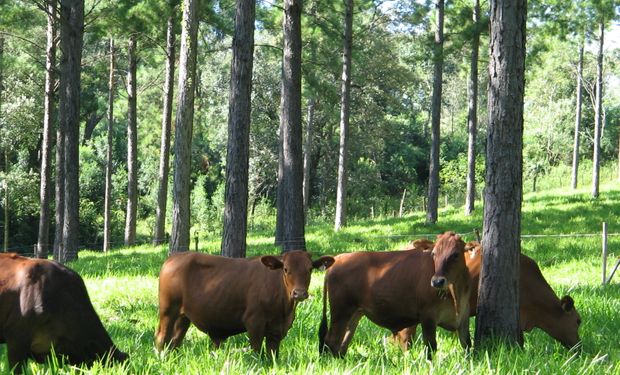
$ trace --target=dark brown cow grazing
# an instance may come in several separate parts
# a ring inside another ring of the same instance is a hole
[[[306,251],[290,251],[279,257],[265,256],[247,259],[243,258],[228,258],[193,252],[183,253],[171,256],[162,267],[159,278],[159,326],[156,333],[156,348],[161,351],[168,346],[174,348],[180,345],[191,322],[200,330],[207,333],[217,348],[227,337],[247,331],[252,349],[257,352],[261,352],[263,339],[266,339],[266,348],[277,355],[280,343],[293,323],[296,303],[307,298],[312,268],[330,267],[335,259],[327,255],[313,261]]]
[[[19,372],[30,357],[41,363],[48,355],[52,347],[56,355],[64,357],[66,361],[72,364],[89,364],[98,359],[109,357],[115,360],[124,361],[128,356],[116,348],[103,326],[92,305],[82,278],[74,271],[53,261],[26,258],[13,254],[0,254],[0,343],[6,343],[7,347],[9,366]]]
[[[422,252],[414,250],[389,252],[361,252],[336,255],[336,261],[325,276],[323,316],[319,333],[319,350],[323,352],[325,345],[336,356],[344,356],[360,319],[364,315],[374,323],[395,333],[403,328],[422,323],[424,341],[428,349],[427,356],[431,357],[437,346],[436,339],[436,329],[438,325],[447,329],[458,330],[461,345],[465,348],[471,346],[469,330],[469,307],[470,279],[463,254],[464,244],[458,235],[452,232],[446,232],[438,237],[436,246],[432,252]],[[329,330],[327,329],[326,308],[326,294],[329,299],[331,316]]]
[[[560,300],[545,279],[535,261],[525,255],[521,254],[520,263],[520,323],[523,331],[528,332],[535,328],[540,328],[563,345],[570,349],[580,342],[578,331],[581,321],[580,315],[575,308],[573,299],[567,295]],[[477,242],[473,241],[466,244],[466,262],[472,282],[472,289],[470,301],[470,316],[476,316],[479,277],[481,265],[481,245]],[[404,349],[406,348],[415,332],[415,327],[410,327],[399,332],[396,338]]]

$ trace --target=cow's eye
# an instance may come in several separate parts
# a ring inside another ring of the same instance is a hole
[[[289,272],[288,268],[285,267],[284,270],[284,271],[287,275]]]

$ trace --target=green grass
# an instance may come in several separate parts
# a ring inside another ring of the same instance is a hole
[[[405,354],[387,340],[388,332],[363,319],[346,357],[341,359],[318,355],[317,331],[320,318],[323,273],[314,273],[310,290],[311,298],[298,306],[295,322],[282,344],[279,359],[261,357],[250,351],[247,336],[239,335],[230,339],[216,351],[206,335],[191,327],[181,348],[162,357],[154,352],[153,337],[157,322],[157,275],[166,255],[167,248],[145,246],[115,251],[107,254],[85,251],[80,253],[80,259],[69,265],[83,275],[95,307],[118,347],[132,355],[128,363],[106,367],[99,362],[89,369],[30,363],[29,372],[51,374],[153,374],[258,373],[401,374],[437,373],[444,374],[514,374],[531,373],[554,374],[620,374],[620,345],[618,339],[620,328],[620,274],[607,287],[600,286],[601,238],[596,237],[527,238],[522,241],[523,252],[537,260],[545,276],[559,296],[570,292],[583,319],[580,333],[583,340],[583,351],[578,354],[567,351],[542,331],[536,330],[527,334],[525,348],[501,348],[489,353],[465,353],[460,347],[455,334],[438,329],[438,350],[432,362],[426,361],[419,335],[411,350]],[[425,227],[423,212],[400,218],[381,218],[352,223],[339,233],[334,233],[331,223],[308,226],[306,238],[310,251],[317,255],[359,250],[382,250],[397,249],[420,235],[452,230],[465,234],[465,239],[473,239],[472,228],[481,228],[482,214],[480,207],[472,217],[464,217],[460,208],[441,211],[439,225]],[[610,233],[619,233],[620,186],[610,184],[603,187],[599,200],[592,200],[585,189],[575,193],[561,189],[525,195],[522,234],[601,233],[601,221],[608,221]],[[249,240],[249,255],[274,253],[272,232],[251,233]],[[218,253],[219,238],[203,238],[200,243],[200,251]],[[609,245],[612,261],[619,255],[620,237],[610,237]],[[3,344],[0,348],[0,373],[7,373],[6,348]]]

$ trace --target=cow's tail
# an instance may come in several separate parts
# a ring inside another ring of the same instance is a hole
[[[323,304],[322,317],[319,329],[319,353],[323,354],[325,347],[325,339],[327,332],[327,317],[326,313],[327,303],[327,295],[328,291],[327,282],[328,274],[326,273],[325,275],[323,293]]]

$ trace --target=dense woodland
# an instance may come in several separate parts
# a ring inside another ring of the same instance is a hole
[[[240,11],[232,0],[197,1],[190,14],[183,14],[183,3],[160,0],[108,1],[0,0],[0,121],[2,234],[5,251],[52,253],[58,246],[95,249],[169,240],[187,247],[188,238],[174,238],[173,215],[190,215],[186,236],[223,235],[226,243],[245,243],[245,233],[232,239],[227,225],[246,205],[249,230],[273,230],[302,219],[299,247],[303,247],[303,220],[335,222],[336,229],[346,224],[346,218],[368,218],[428,209],[427,222],[442,221],[436,206],[465,204],[467,213],[480,208],[485,179],[489,45],[489,3],[475,0],[427,1],[304,1],[261,1]],[[618,167],[620,117],[620,49],[616,49],[618,6],[616,1],[531,0],[527,5],[523,155],[523,191],[536,190],[539,177],[562,171],[558,184],[568,187],[589,184],[599,165]],[[71,236],[62,240],[56,179],[64,172],[66,181],[79,179],[79,194],[63,204],[65,213],[79,209],[79,215],[65,215]],[[300,183],[303,178],[303,203],[285,211],[295,217],[280,217],[278,202],[288,202],[280,185]],[[63,44],[63,36],[80,29],[69,10],[83,7],[83,46]],[[285,42],[286,17],[297,12],[301,34],[291,45]],[[64,145],[60,126],[74,116],[76,145]],[[288,150],[295,154],[293,180],[280,179]],[[242,180],[225,178],[247,159],[247,189]],[[300,109],[289,104],[285,88],[299,85]],[[241,199],[239,208],[226,210],[227,195]],[[72,159],[75,167],[59,168],[59,156]],[[179,155],[188,155],[188,164],[178,165]],[[175,194],[190,198],[186,203],[172,199]],[[290,67],[292,84],[282,83]],[[285,249],[288,240],[275,237]],[[238,130],[235,121],[250,128]],[[602,96],[596,96],[599,78]]]

